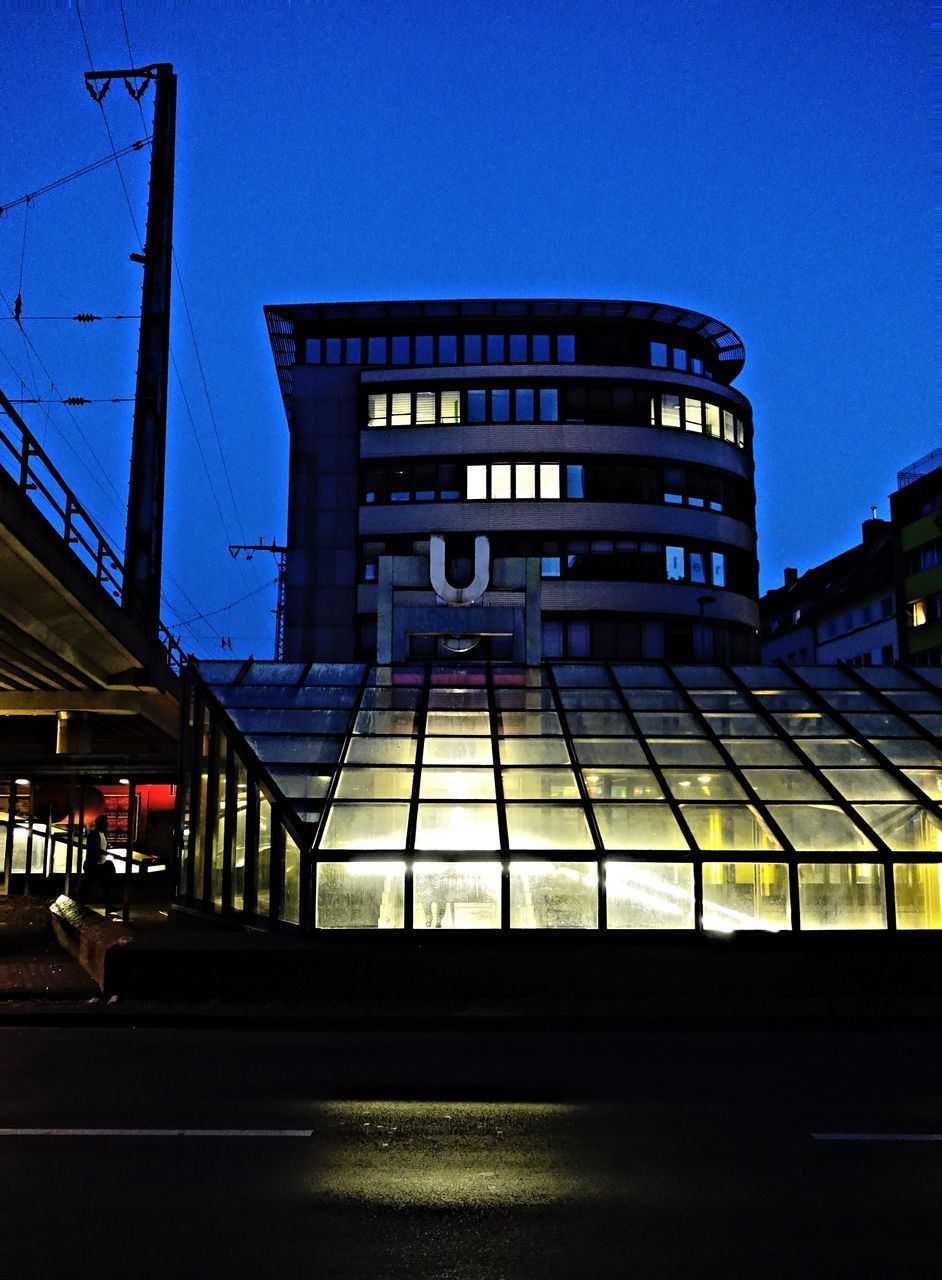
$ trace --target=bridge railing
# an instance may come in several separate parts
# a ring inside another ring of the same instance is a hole
[[[0,393],[0,427],[0,464],[105,590],[120,604],[123,596],[123,562],[100,532],[94,522],[4,394]],[[164,623],[159,622],[158,638],[166,653],[168,666],[179,675],[187,658],[178,642]]]

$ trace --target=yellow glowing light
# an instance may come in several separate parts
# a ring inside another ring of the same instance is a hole
[[[347,864],[350,875],[364,876],[379,875],[388,876],[404,874],[405,868],[404,862],[400,861],[385,862],[379,861],[356,861]]]
[[[704,775],[698,775],[697,780],[699,783],[706,784],[710,783],[712,780],[712,775],[702,774]]]
[[[24,786],[28,787],[30,783],[29,779],[23,778],[15,778],[15,785],[20,787]]]

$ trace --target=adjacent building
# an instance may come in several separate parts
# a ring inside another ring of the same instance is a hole
[[[898,474],[899,487],[890,500],[895,535],[899,653],[904,660],[922,665],[942,666],[942,450],[936,450]]]
[[[284,657],[291,660],[445,659],[456,652],[494,660],[568,658],[749,661],[756,656],[758,618],[752,414],[748,400],[731,385],[745,362],[743,343],[727,325],[700,313],[652,302],[533,299],[311,304],[267,307],[266,313],[291,436]],[[427,572],[437,538],[443,579],[461,588],[487,580],[477,616],[465,615],[470,635],[448,636]]]

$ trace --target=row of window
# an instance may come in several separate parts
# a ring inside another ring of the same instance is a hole
[[[664,343],[652,341],[649,346],[650,362],[652,367],[665,368],[669,367],[679,371],[689,371],[700,376],[704,374],[703,360],[695,356],[688,356],[688,352],[684,349],[668,345]]]
[[[605,458],[604,462],[566,463],[566,496],[571,500],[635,503],[663,503],[727,513],[740,518],[751,518],[750,488],[745,481],[709,469]],[[366,466],[362,469],[360,501],[366,505],[417,502],[458,501],[469,497],[467,467],[455,462],[395,462]],[[517,497],[523,496],[529,482],[524,476],[522,493],[515,477],[512,482]]]
[[[575,359],[575,337],[571,334],[465,334],[459,335],[399,335],[393,336],[308,338],[305,342],[304,364],[336,364],[412,366],[444,366],[519,363],[573,363]]]
[[[698,544],[665,543],[661,540],[624,537],[601,537],[592,539],[565,538],[518,541],[511,555],[540,557],[543,578],[559,578],[578,581],[616,581],[654,583],[673,582],[750,592],[754,583],[754,565],[744,553],[730,552]],[[379,557],[390,553],[386,541],[364,541],[361,564],[361,582],[377,582]],[[451,581],[465,576],[470,568],[469,564],[454,558],[446,565]],[[558,477],[549,483],[558,484]]]
[[[861,626],[866,626],[875,621],[892,617],[895,609],[895,602],[893,596],[888,596],[879,601],[867,602],[857,608],[849,610],[842,615],[826,619],[821,626],[822,636],[826,640],[855,629]]]
[[[729,933],[741,930],[781,931],[794,927],[787,864],[763,862],[705,862],[701,864],[620,861],[588,862],[510,862],[506,877],[497,861],[421,861],[410,861],[412,922],[415,929],[500,929],[504,893],[507,897],[506,916],[511,929],[578,928],[694,930]],[[403,928],[405,924],[406,862],[320,862],[316,869],[315,925],[319,928]],[[800,863],[797,870],[801,930],[887,929],[887,911],[884,869],[881,864]],[[942,867],[930,864],[894,864],[892,869],[897,929],[942,929]]]
[[[601,384],[597,387],[531,387],[380,391],[367,394],[366,419],[367,427],[454,425],[464,423],[503,425],[565,422],[580,425],[587,422],[643,424],[672,429],[683,429],[745,447],[746,433],[744,421],[712,401],[670,393],[652,396],[649,390],[623,385]]]
[[[905,573],[909,575],[918,573],[934,567],[942,562],[942,538],[929,544],[920,547],[908,553],[906,558]]]

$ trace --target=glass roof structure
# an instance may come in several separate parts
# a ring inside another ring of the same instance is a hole
[[[208,908],[302,927],[477,928],[941,928],[939,863],[942,858],[942,673],[930,669],[561,663],[522,668],[503,664],[435,665],[294,664],[251,662],[200,662],[190,682],[183,898]]]

